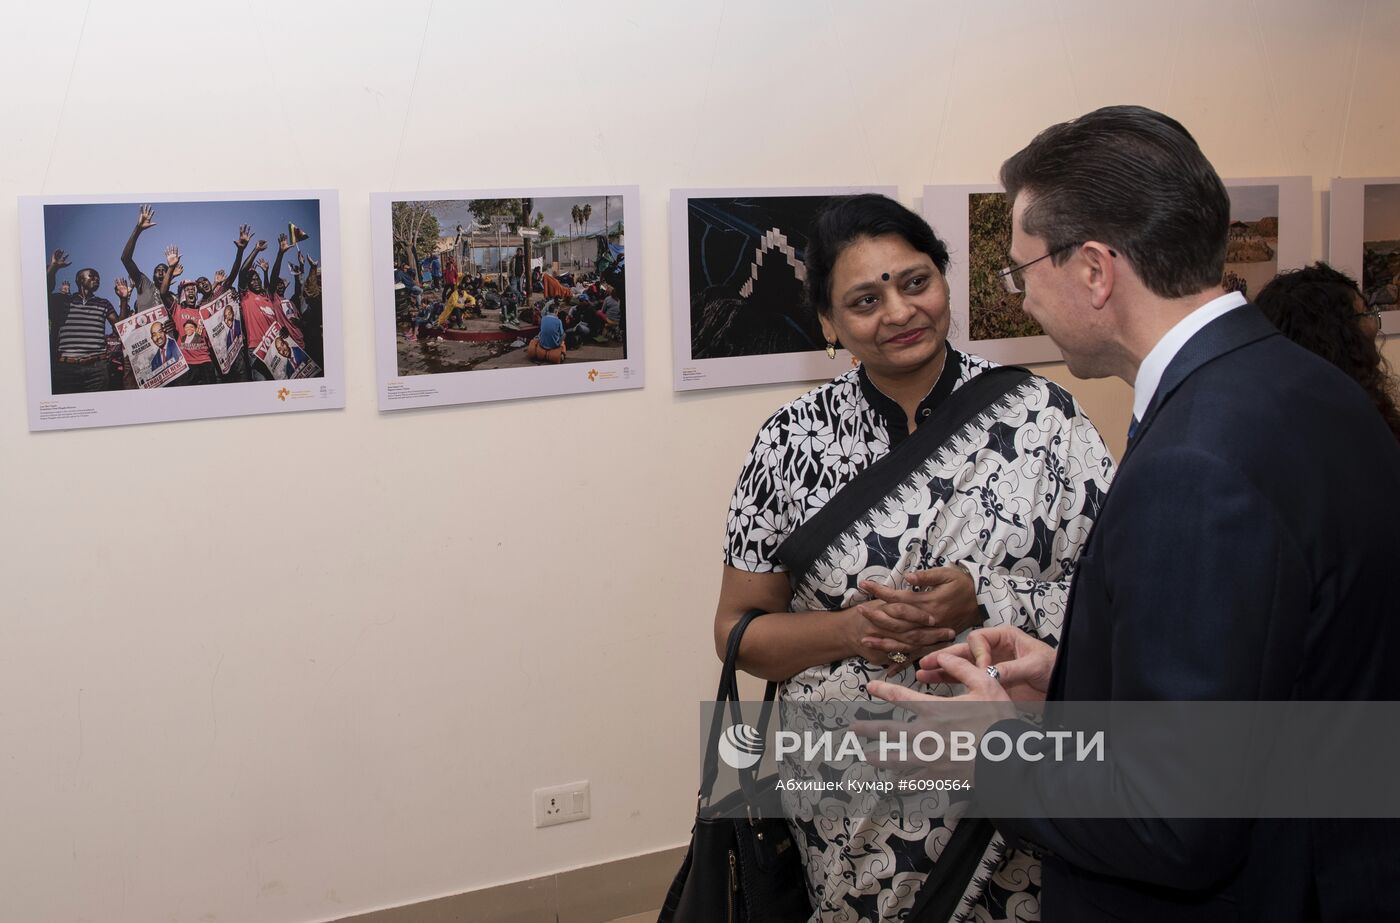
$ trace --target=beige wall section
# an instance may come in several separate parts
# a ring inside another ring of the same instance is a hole
[[[1310,173],[1319,192],[1333,175],[1399,174],[1400,4],[1389,2],[768,2],[332,3],[51,0],[8,7],[1,42],[0,285],[11,316],[0,327],[0,505],[7,525],[0,549],[0,919],[35,921],[318,921],[652,851],[684,841],[693,812],[698,700],[712,692],[711,618],[726,500],[758,422],[803,385],[675,395],[671,392],[667,196],[671,186],[896,183],[911,204],[926,182],[982,182],[1038,128],[1103,104],[1135,100],[1180,116],[1225,175]],[[34,193],[330,187],[342,190],[348,410],[337,412],[209,421],[35,436],[25,432],[15,194]],[[380,415],[374,408],[367,194],[374,189],[640,182],[642,214],[627,219],[649,256],[640,276],[650,385],[644,391]],[[530,790],[578,778],[593,782],[591,821],[539,831],[531,826]],[[1052,366],[1043,371],[1072,388],[1117,448],[1124,440],[1129,392],[1118,383],[1077,383]],[[154,536],[141,527],[141,498],[158,489],[183,498],[187,531]],[[270,485],[298,530],[260,528],[247,504]],[[227,592],[229,574],[264,574],[263,597]]]

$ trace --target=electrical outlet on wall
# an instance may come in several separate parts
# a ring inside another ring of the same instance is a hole
[[[581,781],[547,788],[536,789],[533,794],[535,828],[544,827],[588,819],[591,815],[591,805],[589,781]]]

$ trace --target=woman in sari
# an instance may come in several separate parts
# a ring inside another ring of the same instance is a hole
[[[865,683],[894,670],[893,680],[922,691],[949,694],[949,688],[920,685],[909,665],[979,625],[1013,624],[1052,644],[1057,640],[1073,567],[1111,480],[1113,462],[1098,433],[1067,392],[1046,380],[957,351],[948,344],[947,248],[919,216],[882,195],[835,198],[819,217],[806,256],[807,289],[832,355],[839,342],[860,365],[782,407],[761,426],[731,501],[715,638],[720,653],[739,615],[754,607],[772,614],[753,622],[744,637],[738,665],[751,674],[780,683],[780,698],[799,703],[869,701]],[[841,818],[815,811],[791,820],[818,923],[902,920],[914,905],[947,907],[952,919],[1025,920],[1038,918],[1039,873],[1034,858],[1009,849],[986,821],[961,823],[947,810],[935,816]],[[919,893],[927,881],[938,902]]]

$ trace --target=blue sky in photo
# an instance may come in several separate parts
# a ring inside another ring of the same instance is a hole
[[[1369,183],[1364,186],[1364,225],[1363,240],[1368,241],[1400,240],[1400,183]]]
[[[1278,199],[1278,185],[1230,186],[1226,185],[1231,203],[1231,220],[1252,222],[1264,217],[1279,217]]]
[[[251,224],[254,233],[253,242],[265,238],[269,245],[263,254],[270,266],[276,257],[278,233],[286,233],[290,221],[311,236],[299,245],[303,254],[320,261],[319,199],[201,201],[197,202],[153,202],[155,226],[141,233],[133,255],[138,268],[149,277],[155,265],[163,262],[167,245],[179,245],[185,269],[182,280],[214,275],[218,269],[228,270],[232,263],[240,224]],[[53,204],[44,206],[46,264],[54,249],[65,249],[72,264],[59,272],[54,290],[64,281],[73,282],[78,269],[93,267],[101,274],[100,294],[117,304],[112,284],[127,273],[119,258],[138,217],[141,201],[127,203],[97,204]],[[285,267],[283,276],[291,281],[290,269]]]

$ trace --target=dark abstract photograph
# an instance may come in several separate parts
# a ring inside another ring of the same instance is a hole
[[[804,257],[814,218],[830,196],[783,196],[691,198],[688,203],[688,230],[691,354],[694,360],[816,351],[826,346],[813,309],[807,303],[803,292],[806,276]]]

